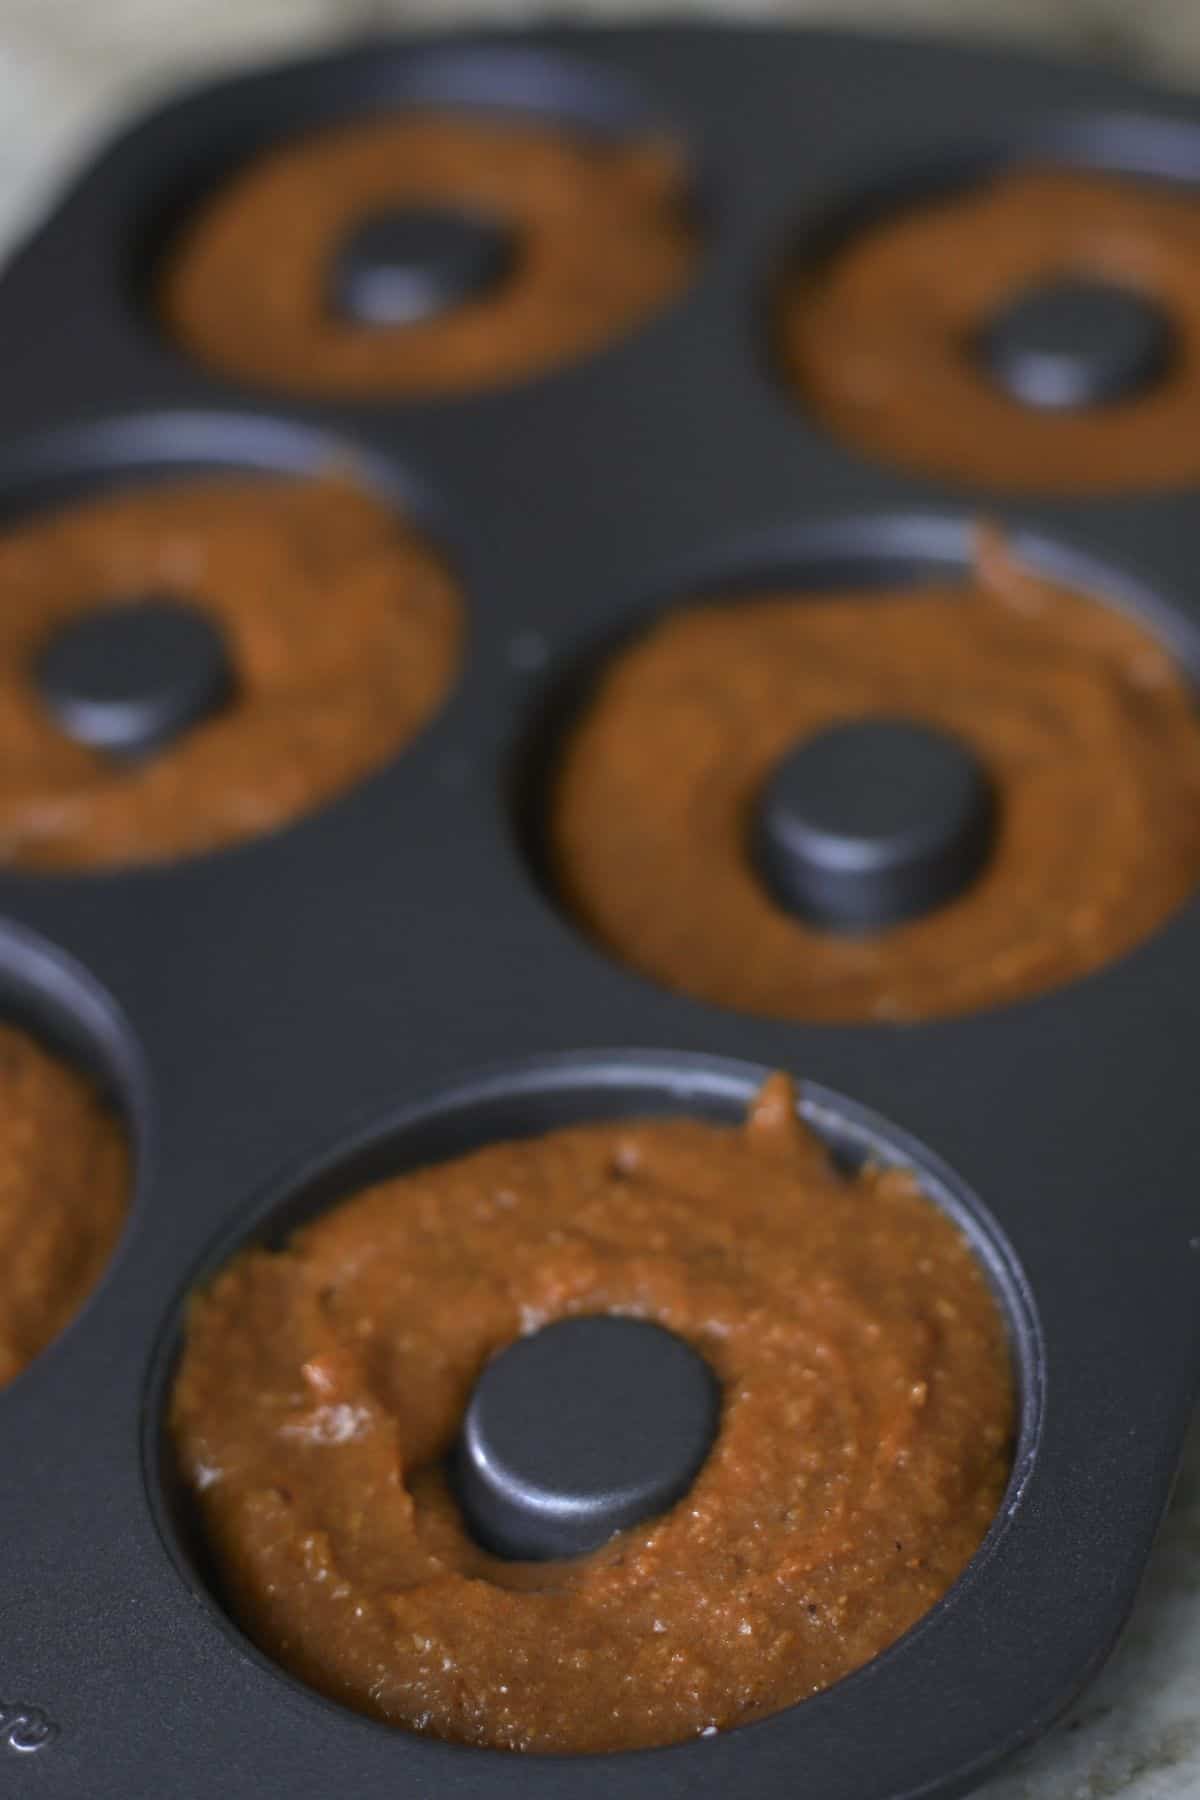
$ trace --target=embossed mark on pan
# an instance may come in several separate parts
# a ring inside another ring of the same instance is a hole
[[[23,1703],[0,1700],[0,1746],[17,1753],[34,1753],[47,1747],[59,1735],[59,1727],[41,1708]]]

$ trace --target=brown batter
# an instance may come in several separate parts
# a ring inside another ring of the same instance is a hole
[[[233,1607],[259,1644],[316,1688],[379,1717],[466,1742],[533,1751],[598,1751],[666,1743],[770,1714],[837,1680],[897,1638],[947,1590],[978,1547],[1006,1487],[1014,1418],[1004,1323],[966,1241],[905,1172],[867,1169],[854,1181],[837,1174],[795,1113],[790,1081],[774,1076],[739,1132],[688,1120],[591,1125],[497,1146],[371,1188],[300,1232],[282,1253],[244,1252],[193,1305],[172,1411],[173,1433]],[[442,1471],[480,1367],[511,1340],[567,1315],[632,1314],[672,1329],[708,1358],[724,1389],[719,1436],[690,1493],[672,1510],[579,1559],[524,1565],[490,1556],[468,1537]]]
[[[90,1084],[16,1028],[0,1024],[0,1387],[13,1379],[74,1317],[106,1267],[126,1217],[129,1189],[129,1162],[124,1131]]]
[[[836,435],[875,455],[934,476],[1061,493],[1112,492],[1196,482],[1200,474],[1200,206],[1193,191],[1090,172],[1017,170],[980,187],[906,211],[856,236],[829,259],[788,279],[779,321],[786,369],[815,413]],[[974,354],[973,343],[997,310],[1037,280],[1062,277],[1102,278],[1143,292],[1163,306],[1174,329],[1174,354],[1161,378],[1123,400],[1077,410],[1049,411],[1030,407],[1007,395]]]
[[[1188,898],[1200,873],[1200,730],[1186,685],[1165,650],[1139,624],[1024,571],[984,532],[975,577],[874,592],[772,593],[682,609],[614,663],[568,745],[552,798],[550,845],[561,894],[587,928],[634,967],[685,993],[747,1011],[807,1020],[919,1019],[964,1012],[1033,995],[1097,969],[1146,937]],[[938,910],[879,931],[849,934],[811,928],[773,903],[746,848],[755,800],[768,773],[795,741],[844,720],[871,715],[906,717],[956,734],[976,751],[998,791],[999,815],[991,858],[973,885]]]
[[[29,867],[67,869],[136,863],[214,848],[279,826],[339,792],[395,755],[430,717],[454,677],[462,634],[459,593],[433,551],[387,507],[340,481],[214,477],[102,496],[0,532],[0,861]],[[88,610],[149,592],[180,596],[204,609],[222,628],[234,668],[236,689],[228,706],[156,754],[132,764],[78,744],[59,729],[32,679],[38,652],[57,627]]]
[[[680,290],[696,258],[686,180],[679,148],[659,137],[616,142],[510,118],[419,113],[350,125],[282,146],[252,164],[201,210],[166,263],[159,294],[167,326],[189,351],[226,375],[299,393],[377,397],[451,392],[526,377],[598,348],[652,313]],[[327,294],[330,264],[346,232],[375,212],[407,202],[456,206],[509,225],[516,236],[516,265],[499,285],[432,318],[395,326],[363,324],[339,317]]]

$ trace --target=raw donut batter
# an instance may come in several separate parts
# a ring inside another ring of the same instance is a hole
[[[738,1131],[686,1119],[570,1127],[400,1176],[339,1205],[275,1252],[244,1251],[193,1302],[170,1419],[184,1477],[196,1497],[229,1606],[260,1645],[305,1681],[377,1717],[467,1743],[530,1751],[602,1751],[666,1743],[767,1715],[829,1685],[895,1640],[947,1590],[979,1546],[1006,1488],[1014,1417],[1013,1386],[1003,1319],[966,1240],[905,1171],[871,1168],[843,1177],[796,1115],[791,1082],[773,1076]],[[486,1553],[467,1533],[444,1467],[483,1364],[515,1339],[568,1316],[623,1313],[664,1325],[708,1359],[723,1389],[719,1434],[689,1493],[670,1510],[576,1559],[521,1564]]]
[[[704,1000],[782,1018],[838,1021],[911,1020],[963,1013],[1036,994],[1082,976],[1130,950],[1184,903],[1200,874],[1200,729],[1187,685],[1164,648],[1134,619],[1071,593],[1014,564],[994,535],[981,534],[975,574],[871,591],[773,592],[677,609],[610,665],[566,746],[551,798],[548,832],[555,879],[567,906],[604,945],[648,976]],[[775,902],[747,847],[757,798],[772,769],[794,743],[844,720],[896,715],[955,734],[976,753],[996,789],[998,815],[990,857],[970,887],[934,911],[881,929],[851,933],[814,928]]]
[[[103,495],[32,519],[0,533],[0,861],[34,869],[80,869],[146,862],[215,848],[276,828],[342,791],[398,753],[438,707],[456,673],[462,630],[459,592],[433,550],[388,507],[342,480],[206,477]],[[221,628],[232,664],[233,690],[229,703],[162,750],[135,761],[116,758],[69,737],[44,703],[35,676],[38,654],[56,630],[94,610],[150,593],[177,597],[199,607]]]
[[[185,228],[164,266],[158,296],[168,330],[196,357],[226,375],[296,393],[373,398],[448,393],[525,378],[587,353],[636,326],[680,291],[696,261],[682,153],[666,138],[610,139],[498,115],[414,113],[333,128],[266,153],[222,189]],[[431,317],[383,325],[344,316],[330,298],[330,270],[348,232],[372,215],[401,206],[450,208],[491,220],[513,235],[512,267],[492,285]]]
[[[70,1322],[102,1275],[125,1221],[129,1195],[129,1160],[124,1131],[89,1081],[51,1055],[23,1031],[0,1024],[0,1388],[12,1379]]]
[[[1200,204],[1193,189],[1088,171],[1016,169],[978,187],[905,210],[861,231],[827,258],[788,277],[782,297],[778,326],[785,369],[815,416],[846,442],[892,462],[950,480],[1056,493],[1106,493],[1195,483],[1200,473]],[[1025,404],[993,379],[978,351],[980,337],[997,311],[1036,283],[1061,278],[1101,279],[1146,297],[1163,310],[1171,332],[1170,357],[1157,378],[1106,404],[1051,410]]]

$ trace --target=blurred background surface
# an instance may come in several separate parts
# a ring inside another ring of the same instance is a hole
[[[1030,43],[1104,58],[1178,82],[1200,83],[1200,0],[681,0],[494,0],[0,0],[0,248],[36,216],[66,172],[115,121],[167,92],[172,84],[235,64],[374,30],[472,22],[518,26],[550,15],[557,19],[724,18],[952,31],[959,36]]]

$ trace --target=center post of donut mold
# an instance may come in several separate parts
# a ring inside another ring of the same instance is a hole
[[[1015,399],[1028,406],[1050,410],[1080,409],[1124,400],[1150,387],[1164,372],[1172,353],[1172,330],[1168,315],[1153,299],[1123,285],[1094,278],[1066,277],[1031,284],[995,313],[977,343],[978,354],[992,378]]]
[[[515,258],[512,234],[500,224],[465,209],[423,205],[398,207],[370,214],[348,232],[333,261],[330,296],[337,314],[367,326],[396,327],[431,318],[490,292],[505,278]]]
[[[459,1500],[478,1540],[501,1555],[530,1561],[583,1554],[601,1545],[618,1531],[666,1510],[686,1492],[715,1439],[719,1410],[719,1387],[709,1364],[677,1335],[653,1323],[619,1316],[601,1315],[558,1321],[509,1346],[485,1367],[474,1389],[458,1445],[456,1472]]]
[[[131,758],[152,754],[219,709],[233,689],[232,669],[221,633],[204,611],[170,596],[150,593],[111,604],[71,621],[54,633],[38,660],[35,674],[43,702],[61,729],[81,746]]]
[[[989,780],[977,758],[959,737],[908,720],[870,717],[835,726],[800,741],[777,763],[761,791],[755,820],[754,854],[768,887],[786,908],[817,923],[846,930],[877,927],[932,910],[965,888],[981,868],[990,844],[993,807]]]

